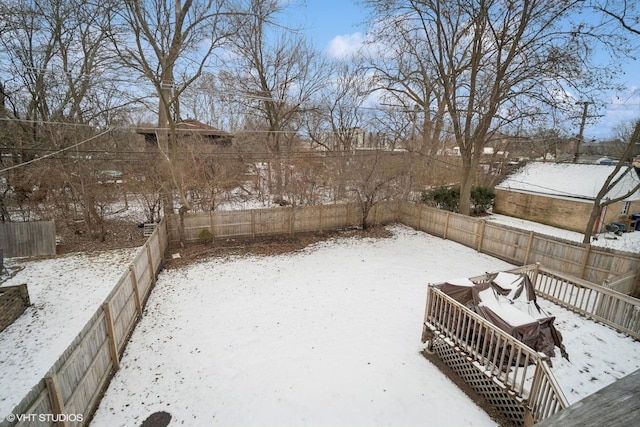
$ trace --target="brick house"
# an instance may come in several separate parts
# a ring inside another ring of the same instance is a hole
[[[176,122],[176,134],[179,143],[199,144],[202,146],[209,146],[226,147],[231,146],[233,135],[193,119],[186,119]],[[155,127],[142,127],[136,129],[136,133],[144,136],[147,149],[151,151],[156,150],[160,146],[165,153],[167,150],[168,130]]]
[[[565,229],[583,233],[589,220],[595,198],[606,179],[616,166],[566,163],[546,163],[532,162],[514,172],[497,186],[493,212],[541,223]],[[595,232],[602,232],[606,223],[630,221],[630,215],[640,212],[640,191],[636,191],[622,201],[611,204],[604,209],[594,227]],[[622,195],[631,190],[640,183],[640,178],[636,170],[631,170],[605,197],[614,198]]]

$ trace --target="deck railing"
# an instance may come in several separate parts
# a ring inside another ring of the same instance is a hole
[[[569,406],[555,378],[545,355],[537,352],[445,294],[440,290],[443,285],[429,285],[428,290],[423,329],[423,343],[431,333],[443,340],[468,360],[473,367],[497,384],[507,393],[513,395],[529,414],[535,423]],[[602,286],[544,267],[537,263],[509,270],[510,273],[527,275],[534,287],[537,295],[593,320],[605,324],[640,341],[640,300],[607,288],[606,283]],[[476,283],[488,281],[490,273],[469,279]]]
[[[640,300],[608,288],[606,283],[602,286],[544,267],[538,264],[532,264],[509,271],[515,273],[526,273],[535,287],[536,294],[557,304],[591,319],[608,325],[620,332],[627,334],[635,339],[640,341]]]
[[[465,356],[476,369],[497,384],[507,393],[514,396],[514,400],[527,409],[535,423],[556,412],[567,407],[568,403],[549,367],[547,356],[534,350],[510,335],[445,294],[438,288],[442,285],[430,285],[428,289],[423,330],[423,342],[430,333],[436,334]]]
[[[536,371],[534,374],[528,401],[529,409],[535,422],[540,421],[568,407],[569,405],[548,363],[544,360],[536,366]]]

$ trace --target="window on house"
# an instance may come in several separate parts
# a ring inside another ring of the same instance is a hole
[[[629,213],[630,203],[630,202],[626,201],[628,202],[624,202],[623,205],[621,212],[621,215],[626,215]]]

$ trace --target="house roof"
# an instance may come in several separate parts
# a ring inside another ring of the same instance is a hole
[[[568,163],[550,163],[532,162],[517,170],[496,187],[498,189],[540,194],[558,197],[563,197],[594,200],[606,179],[613,171],[616,166],[608,165],[578,164]],[[634,170],[623,177],[620,183],[610,191],[607,197],[612,198],[619,197],[632,189],[640,183],[640,178]],[[640,190],[624,200],[631,201],[640,200]],[[623,168],[620,173],[624,172],[627,168]]]
[[[230,138],[234,136],[227,132],[193,119],[185,119],[176,123],[176,128],[177,134],[181,136],[198,135],[213,138]],[[140,134],[154,134],[163,129],[156,127],[149,127],[147,128],[139,128],[135,131]]]

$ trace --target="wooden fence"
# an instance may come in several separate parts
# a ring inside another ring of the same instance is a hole
[[[186,214],[183,219],[184,242],[198,242],[199,234],[204,230],[208,230],[214,238],[248,237],[309,232],[320,232],[358,226],[362,224],[362,213],[358,204],[336,204],[334,205],[302,206],[251,210],[215,211],[204,213]],[[369,215],[375,224],[395,222],[397,215],[397,204],[393,203],[376,204]],[[168,215],[169,242],[180,242],[180,217],[176,215]]]
[[[21,316],[25,309],[31,304],[26,283],[20,285],[0,287],[0,332],[13,323],[17,318]]]
[[[481,219],[453,213],[408,202],[400,203],[398,221],[422,231],[451,240],[516,265],[526,265],[538,262],[548,268],[598,284],[605,284],[630,294],[640,293],[640,254],[630,253],[573,242],[536,233],[532,231],[525,231]]]
[[[56,254],[55,221],[37,221],[35,222],[10,222],[0,223],[0,248],[4,249],[4,257],[11,257],[44,256]]]
[[[12,412],[16,414],[77,414],[86,421],[97,406],[101,393],[119,365],[119,359],[136,324],[163,262],[165,250],[169,242],[179,242],[182,233],[185,242],[198,241],[202,230],[207,229],[214,238],[267,235],[332,230],[361,225],[362,213],[357,204],[336,205],[219,212],[184,215],[182,228],[178,215],[167,216],[158,226],[103,304],[42,380],[38,383]],[[465,245],[515,264],[541,263],[558,271],[554,280],[560,284],[564,273],[574,274],[586,280],[577,284],[578,289],[588,282],[615,284],[622,287],[637,283],[640,255],[591,247],[561,240],[407,202],[376,204],[369,219],[374,224],[400,222],[418,229]],[[595,306],[583,310],[595,319],[617,324],[622,317],[636,319],[639,311],[637,305],[630,306],[622,304],[617,292],[603,288]],[[553,396],[553,380],[535,380],[529,392],[529,399],[536,398],[536,417],[555,411],[562,401]],[[537,287],[568,306],[575,302],[565,301],[564,295],[545,291],[541,282]],[[10,421],[3,419],[0,426],[30,425],[28,421]],[[503,377],[500,381],[523,381],[521,374]],[[621,326],[629,331],[637,330],[635,320]],[[546,370],[541,359],[535,359],[540,371]],[[55,232],[49,242],[55,250]],[[601,287],[590,284],[593,292]],[[530,350],[524,349],[517,350],[523,355]],[[496,340],[507,339],[498,333]],[[487,327],[473,319],[479,327]],[[500,363],[491,359],[490,364]]]
[[[30,421],[14,419],[11,423],[5,417],[0,426],[54,425],[54,422],[40,422],[37,418],[42,414],[64,414],[73,416],[69,423],[61,423],[57,425],[86,425],[92,413],[97,407],[102,393],[111,377],[119,367],[119,361],[135,325],[142,315],[142,310],[164,261],[164,255],[167,244],[166,222],[162,221],[135,257],[131,265],[123,274],[110,294],[78,335],[45,376],[22,400],[12,413],[31,415]]]
[[[640,293],[640,254],[630,253],[573,242],[511,227],[410,202],[386,202],[375,205],[369,217],[372,224],[399,222],[428,233],[459,243],[516,265],[526,265],[538,262],[547,267],[598,284],[606,284],[613,289],[630,294]],[[218,211],[185,215],[183,221],[184,242],[198,242],[200,232],[207,229],[214,238],[247,237],[331,230],[359,226],[362,220],[361,210],[357,204],[344,204],[233,211]],[[167,222],[170,243],[180,242],[180,219],[178,215],[170,215]]]

